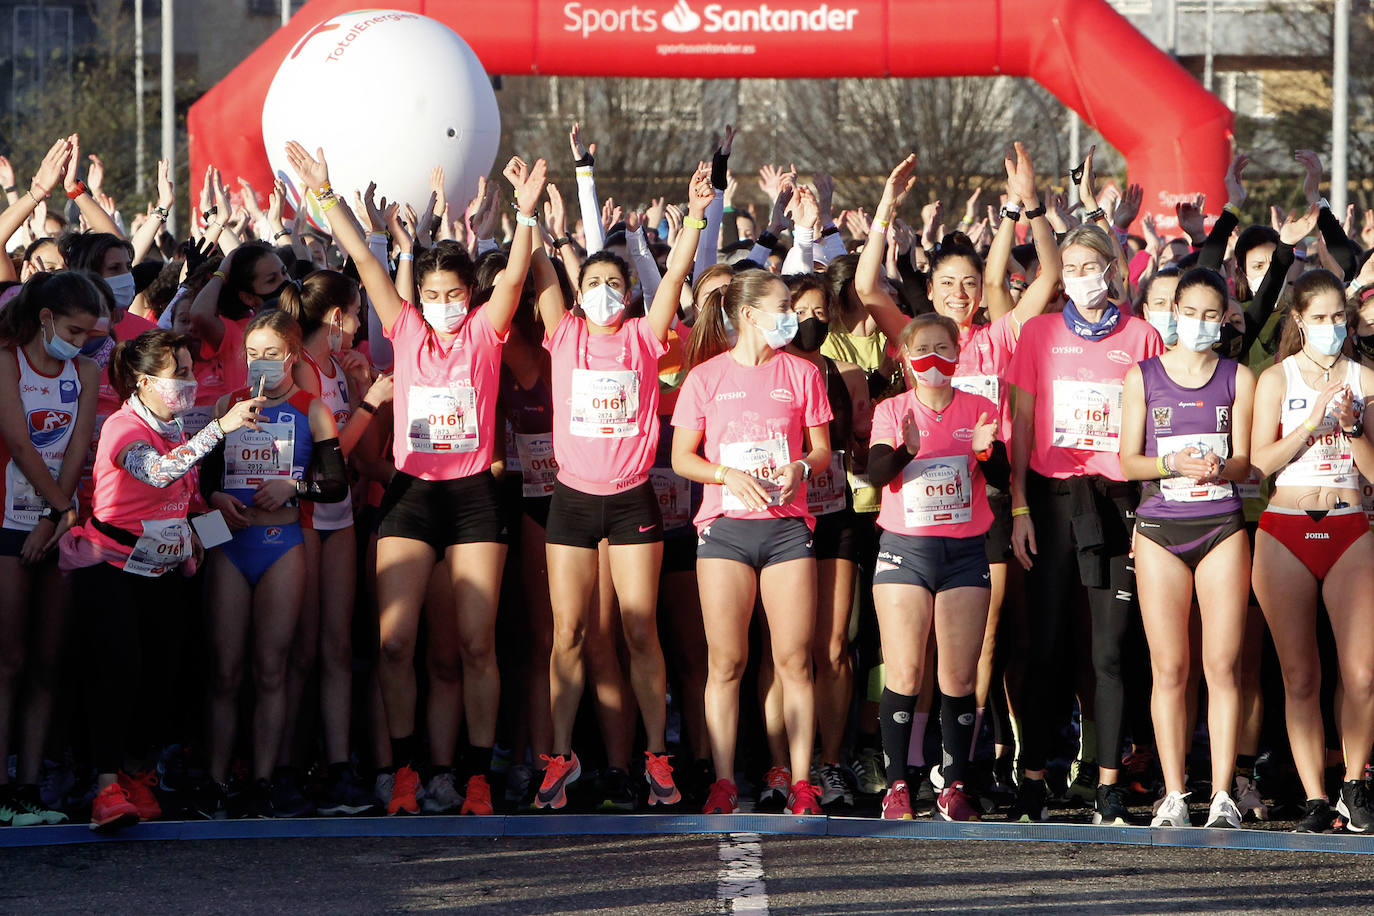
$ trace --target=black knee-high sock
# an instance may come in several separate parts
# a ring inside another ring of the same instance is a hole
[[[464,767],[468,778],[475,776],[486,776],[490,770],[493,753],[493,747],[483,747],[470,744],[464,754]]]
[[[883,687],[879,706],[879,723],[886,773],[889,783],[905,779],[907,750],[911,735],[913,715],[918,697],[899,694]]]
[[[414,767],[417,762],[416,758],[418,747],[418,743],[414,734],[400,738],[391,738],[391,744],[394,768],[406,767]]]
[[[947,786],[954,782],[964,780],[971,746],[974,738],[975,718],[975,697],[971,694],[963,697],[944,696],[941,703],[940,716],[944,751],[941,771]]]

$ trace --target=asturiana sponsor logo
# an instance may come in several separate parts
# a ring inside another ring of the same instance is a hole
[[[563,7],[565,32],[579,32],[585,38],[596,32],[625,32],[654,33],[661,29],[678,34],[700,31],[708,34],[724,32],[838,32],[853,31],[859,9],[822,3],[810,6],[778,7],[763,3],[744,9],[728,9],[718,3],[705,4],[699,13],[685,0],[679,0],[665,12],[660,6],[643,7],[636,4],[626,8],[604,8],[572,0]]]

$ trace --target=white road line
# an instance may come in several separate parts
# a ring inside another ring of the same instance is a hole
[[[728,913],[764,916],[770,912],[763,868],[761,837],[755,833],[736,833],[723,836],[720,841],[719,852],[721,863],[718,880],[718,898]]]

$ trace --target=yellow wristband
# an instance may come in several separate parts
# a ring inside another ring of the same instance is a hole
[[[1012,518],[1030,516],[1030,510],[1028,506],[1018,506],[1011,510]]]
[[[336,196],[332,196],[320,202],[319,206],[322,212],[327,212],[339,204],[339,198]]]
[[[1319,428],[1311,423],[1310,419],[1305,419],[1303,424],[1306,429],[1311,432],[1315,433]]]
[[[1156,467],[1157,471],[1161,477],[1167,477],[1171,476],[1165,464],[1163,455],[1157,457],[1156,462]]]
[[[719,465],[715,472],[714,479],[717,484],[722,484],[729,469],[726,465]]]
[[[703,219],[687,216],[683,218],[683,226],[689,228],[700,230],[704,230],[707,225],[707,221]]]
[[[225,272],[221,270],[217,270],[212,273],[212,278],[217,278],[223,282],[227,282],[227,276]]]

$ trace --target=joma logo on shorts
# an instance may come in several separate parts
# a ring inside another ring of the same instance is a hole
[[[1321,532],[1309,532],[1304,535],[1305,539],[1312,540],[1320,539],[1329,541],[1330,537],[1329,533]]]

